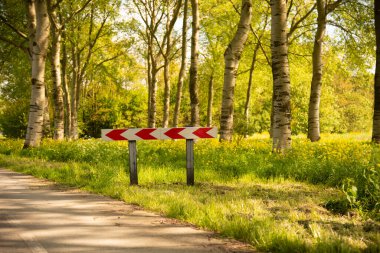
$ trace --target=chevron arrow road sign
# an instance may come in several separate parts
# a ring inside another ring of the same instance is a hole
[[[118,129],[101,129],[101,135],[103,140],[112,141],[128,141],[129,147],[129,163],[130,185],[138,185],[137,160],[137,155],[136,140],[155,140],[178,139],[186,139],[186,169],[187,185],[194,185],[194,139],[211,138],[216,138],[218,132],[216,127],[183,127],[181,128],[140,128]]]
[[[217,127],[184,127],[182,128],[140,128],[118,129],[102,129],[102,140],[115,141],[126,140],[130,141],[135,140],[154,140],[177,139],[192,139],[213,138],[217,137]]]

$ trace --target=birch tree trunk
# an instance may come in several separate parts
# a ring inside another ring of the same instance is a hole
[[[71,94],[70,93],[71,103],[71,132],[69,137],[74,140],[79,138],[79,133],[80,131],[78,121],[79,119],[78,114],[80,106],[80,99],[82,94],[86,93],[81,91],[83,91],[83,87],[86,82],[86,74],[90,64],[93,54],[96,49],[96,46],[99,39],[103,34],[109,15],[105,15],[98,20],[96,16],[97,12],[97,8],[95,4],[91,4],[90,8],[90,12],[88,17],[89,25],[87,35],[87,40],[84,46],[80,46],[77,42],[72,42],[72,84],[70,88]],[[78,33],[84,33],[78,25],[77,30]],[[76,12],[81,11],[85,8],[86,3],[81,9]],[[77,21],[80,22],[80,18],[76,17]],[[90,1],[86,2],[89,3]]]
[[[208,89],[208,97],[207,114],[207,127],[211,127],[212,125],[212,119],[213,113],[212,115],[213,97],[214,97],[213,95],[214,77],[214,70],[213,70],[210,77]]]
[[[156,128],[156,105],[157,83],[157,76],[158,72],[157,65],[157,60],[155,56],[154,49],[154,43],[155,35],[153,31],[156,23],[156,13],[155,4],[153,1],[150,23],[146,23],[146,32],[148,39],[148,72],[149,70],[148,77],[149,86],[148,95],[148,128]]]
[[[170,65],[169,59],[169,55],[171,48],[170,43],[170,33],[167,37],[166,54],[164,57],[164,108],[163,123],[163,127],[166,128],[168,127],[169,123],[170,103],[170,68],[169,63]],[[169,25],[167,21],[167,30],[169,27]]]
[[[245,118],[246,128],[244,135],[245,139],[246,138],[248,137],[249,119],[249,110],[251,99],[252,85],[253,79],[253,75],[255,67],[257,56],[258,51],[260,47],[260,41],[258,41],[254,49],[251,65],[249,73],[249,79],[247,88],[246,99],[244,109],[244,114]]]
[[[62,84],[62,78],[60,58],[61,54],[61,28],[55,11],[50,11],[50,17],[52,21],[51,31],[52,31],[51,59],[52,71],[53,86],[54,108],[54,140],[64,140],[64,104]]]
[[[149,37],[148,36],[148,41],[147,60],[147,76],[148,84],[147,82],[148,90],[148,100],[147,123],[148,128],[151,124],[150,114],[151,108],[151,103],[152,85],[152,69],[151,56],[152,52],[151,45]],[[146,32],[146,34],[149,34],[148,29],[147,27]]]
[[[49,101],[48,90],[46,86],[45,88],[45,103],[43,113],[43,131],[42,138],[46,138],[51,137],[51,124],[49,106]]]
[[[190,72],[189,91],[190,95],[191,115],[191,126],[198,126],[200,122],[199,121],[199,108],[198,85],[198,65],[199,31],[199,19],[198,0],[191,0],[192,14],[192,26],[191,49],[191,61]]]
[[[35,39],[36,33],[36,15],[35,4],[35,0],[26,0],[27,15],[28,31],[28,38],[29,42],[28,47],[29,57],[30,63],[32,66],[33,52],[33,44]]]
[[[167,17],[166,26],[166,32],[164,38],[164,42],[166,40],[166,49],[164,55],[163,54],[164,60],[164,81],[165,85],[164,92],[164,105],[163,128],[167,128],[169,124],[170,104],[170,94],[171,90],[170,81],[170,58],[172,49],[171,40],[171,35],[181,7],[182,5],[182,0],[178,0],[176,3],[176,7],[173,11],[173,16],[170,15],[170,8],[167,8],[166,13]]]
[[[151,59],[152,63],[151,68],[152,73],[151,74],[151,82],[150,87],[151,85],[150,98],[150,109],[148,113],[148,127],[151,128],[155,128],[156,126],[156,114],[157,110],[156,106],[157,86],[157,73],[158,75],[157,63],[155,59]]]
[[[380,143],[380,0],[375,0],[374,10],[375,16],[375,22],[376,44],[376,65],[374,83],[374,111],[373,122],[372,141],[376,143]]]
[[[311,85],[311,90],[309,103],[308,120],[308,138],[313,142],[320,140],[320,124],[319,119],[320,113],[319,109],[320,105],[321,90],[322,80],[322,45],[325,32],[326,28],[326,5],[324,0],[317,0],[318,19],[317,20],[317,30],[315,36],[312,61],[313,61],[313,73]]]
[[[322,86],[322,70],[323,66],[322,57],[323,41],[326,29],[327,19],[327,15],[331,12],[338,7],[342,0],[338,0],[332,3],[327,4],[326,0],[317,0],[317,9],[318,13],[317,24],[317,30],[315,36],[312,61],[313,63],[313,73],[311,85],[311,90],[309,103],[308,120],[308,138],[313,142],[320,140],[320,102]]]
[[[46,0],[29,0],[28,3],[29,27],[31,48],[32,70],[31,82],[32,86],[28,124],[25,142],[24,143],[24,148],[35,147],[39,146],[41,141],[43,128],[43,114],[45,103],[45,66],[47,53],[50,24],[47,11]]]
[[[177,127],[178,125],[178,121],[180,109],[182,98],[182,92],[184,80],[186,72],[186,64],[187,42],[187,30],[188,4],[188,0],[184,0],[184,13],[183,18],[182,33],[181,64],[178,80],[177,86],[176,101],[175,108],[173,116],[173,127]]]
[[[64,118],[65,116],[64,125],[64,135],[68,138],[70,138],[70,133],[72,132],[71,127],[71,99],[69,87],[68,82],[67,73],[66,68],[67,70],[67,63],[68,59],[67,58],[67,52],[66,45],[67,44],[63,43],[62,48],[62,66],[61,64],[62,70],[62,84],[64,96],[63,95],[64,101]],[[62,36],[62,38],[65,39],[65,34],[63,31]]]
[[[170,103],[170,65],[169,58],[171,47],[170,43],[171,43],[170,24],[170,17],[169,8],[167,8],[166,11],[167,18],[166,23],[166,30],[167,34],[166,41],[166,51],[164,55],[164,103],[163,124],[163,128],[167,128],[169,123]]]
[[[271,10],[271,40],[272,62],[273,86],[273,146],[272,151],[282,152],[291,147],[291,118],[290,95],[290,81],[289,70],[288,55],[287,32],[287,11],[286,0],[270,0]]]
[[[78,110],[77,112],[78,107],[77,92],[79,83],[78,78],[78,71],[79,73],[77,58],[78,56],[75,49],[75,45],[72,45],[72,63],[73,65],[71,82],[70,91],[71,116],[70,123],[71,123],[70,128],[69,139],[74,139],[74,140],[78,138],[78,133],[77,129],[78,125]]]
[[[252,14],[252,4],[251,0],[242,0],[242,6],[240,19],[237,31],[234,37],[228,46],[224,54],[225,67],[223,93],[221,109],[220,132],[220,140],[225,140],[232,141],[233,125],[234,103],[234,90],[236,81],[236,77],[239,63],[242,52],[249,33],[250,25]]]

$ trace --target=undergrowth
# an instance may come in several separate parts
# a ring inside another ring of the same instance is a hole
[[[121,199],[196,225],[200,227],[218,232],[222,235],[248,242],[260,250],[275,252],[379,252],[380,238],[379,212],[380,152],[379,147],[368,142],[349,139],[332,138],[316,143],[311,143],[303,138],[295,138],[292,150],[285,155],[272,154],[269,140],[264,138],[254,138],[247,140],[221,144],[214,140],[203,140],[195,143],[195,187],[185,186],[185,173],[186,162],[184,141],[170,141],[138,142],[138,158],[139,186],[129,186],[128,163],[128,142],[105,142],[98,140],[82,140],[74,142],[57,142],[46,140],[40,148],[22,150],[22,141],[0,140],[0,165],[8,168]]]

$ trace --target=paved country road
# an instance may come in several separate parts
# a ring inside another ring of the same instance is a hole
[[[231,241],[216,239],[211,233],[198,230],[152,213],[144,211],[139,208],[108,198],[61,187],[49,182],[6,170],[0,168],[0,253],[12,253],[81,252],[120,252],[137,253],[155,252],[159,253],[168,252],[195,252],[251,252],[241,244]]]

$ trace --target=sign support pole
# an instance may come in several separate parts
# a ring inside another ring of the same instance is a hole
[[[132,141],[128,141],[129,147],[129,162],[130,180],[130,185],[138,185],[137,163],[137,154],[136,141],[134,140],[130,140]]]
[[[186,160],[187,178],[187,185],[192,186],[194,185],[194,140],[192,139],[186,139]]]
[[[194,186],[194,142],[196,139],[215,138],[218,136],[218,131],[216,127],[177,127],[175,128],[137,128],[115,129],[102,129],[101,132],[102,139],[109,141],[128,141],[129,151],[129,163],[130,185],[138,185],[137,156],[136,140],[149,140],[186,139],[186,178],[188,186]]]

